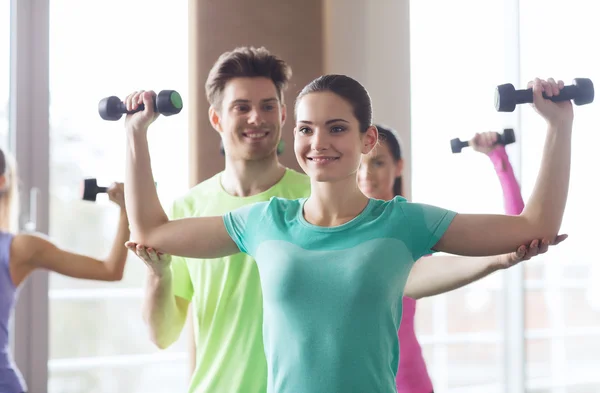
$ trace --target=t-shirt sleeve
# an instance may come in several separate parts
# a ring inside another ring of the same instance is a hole
[[[260,202],[254,204],[245,206],[234,210],[225,214],[223,218],[226,229],[232,239],[241,251],[253,257],[258,244],[261,227],[263,221],[267,215],[268,202]]]
[[[425,255],[432,254],[438,252],[431,248],[439,241],[446,231],[457,213],[449,210],[427,204],[415,203],[402,203],[402,208],[410,229],[410,236],[411,250],[415,261]]]
[[[177,256],[172,256],[170,267],[172,276],[172,286],[174,295],[182,298],[191,301],[193,297],[194,291],[189,270],[188,269],[186,258]],[[169,214],[169,219],[176,219],[183,218],[178,205],[177,201],[172,204]]]

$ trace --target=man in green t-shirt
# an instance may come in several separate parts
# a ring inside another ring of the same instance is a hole
[[[246,254],[240,253],[226,258],[203,260],[173,257],[169,264],[168,259],[147,258],[148,270],[144,309],[144,317],[149,326],[153,342],[160,348],[167,348],[178,339],[185,324],[190,301],[194,329],[196,360],[188,392],[232,393],[237,392],[260,393],[266,392],[267,372],[262,333],[262,294],[256,262]],[[220,135],[225,153],[225,170],[199,184],[173,203],[171,210],[171,219],[204,216],[218,216],[242,206],[269,199],[274,196],[292,199],[307,197],[310,193],[310,182],[307,176],[282,166],[277,159],[277,150],[287,113],[283,98],[283,93],[291,76],[291,69],[286,63],[263,48],[244,47],[222,54],[210,71],[205,87],[210,106],[209,113],[211,124]]]

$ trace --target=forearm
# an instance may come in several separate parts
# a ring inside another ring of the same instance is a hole
[[[483,257],[466,257],[443,255],[439,256],[424,257],[418,260],[411,271],[405,289],[405,296],[417,299],[442,294],[460,288],[478,280],[500,269],[499,256]]]
[[[145,240],[153,230],[169,221],[158,197],[152,173],[147,137],[146,133],[136,133],[128,131],[128,135],[126,167],[126,176],[125,199],[128,214],[134,239],[139,243],[148,244]]]
[[[186,316],[181,313],[178,309],[172,287],[172,278],[170,270],[159,276],[150,271],[147,274],[146,292],[143,306],[144,318],[149,327],[151,339],[159,348],[163,349],[169,346],[177,340],[185,323]]]
[[[516,178],[514,171],[504,146],[499,146],[490,152],[489,157],[493,164],[502,188],[504,199],[505,213],[509,215],[518,215],[522,213],[524,207],[524,203],[519,185]]]
[[[108,256],[105,261],[105,264],[107,268],[109,277],[112,280],[118,281],[122,279],[128,254],[128,250],[125,246],[125,242],[129,240],[130,236],[129,223],[126,212],[123,208],[120,213],[118,228],[112,247]]]
[[[569,122],[559,126],[549,126],[545,143],[541,165],[532,194],[522,214],[535,228],[535,233],[531,238],[543,238],[554,239],[560,229],[565,208],[569,186],[571,155],[571,144],[572,124]]]

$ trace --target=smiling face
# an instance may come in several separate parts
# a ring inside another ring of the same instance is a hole
[[[386,200],[392,199],[394,196],[393,186],[397,178],[402,175],[403,165],[403,159],[396,160],[392,154],[389,146],[387,142],[381,140],[369,155],[363,156],[358,175],[358,183],[361,190],[365,195],[371,198]]]
[[[262,77],[232,78],[225,86],[219,109],[211,107],[210,118],[214,128],[221,133],[224,148],[228,157],[247,161],[260,160],[276,155],[277,146],[281,137],[281,129],[285,119],[285,107],[278,97],[276,86],[271,79]]]
[[[370,127],[364,132],[360,132],[360,126],[350,103],[333,92],[326,91],[305,94],[297,103],[296,110],[297,123],[294,132],[294,148],[297,160],[304,171],[314,180],[318,182],[333,182],[355,176],[363,154],[367,154],[373,147],[377,140],[377,132],[374,127]]]

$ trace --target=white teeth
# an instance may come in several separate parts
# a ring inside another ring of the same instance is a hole
[[[255,133],[251,134],[246,134],[247,137],[254,139],[258,139],[263,137],[266,136],[266,133]]]
[[[318,162],[322,162],[335,160],[335,158],[311,158],[312,161]]]

